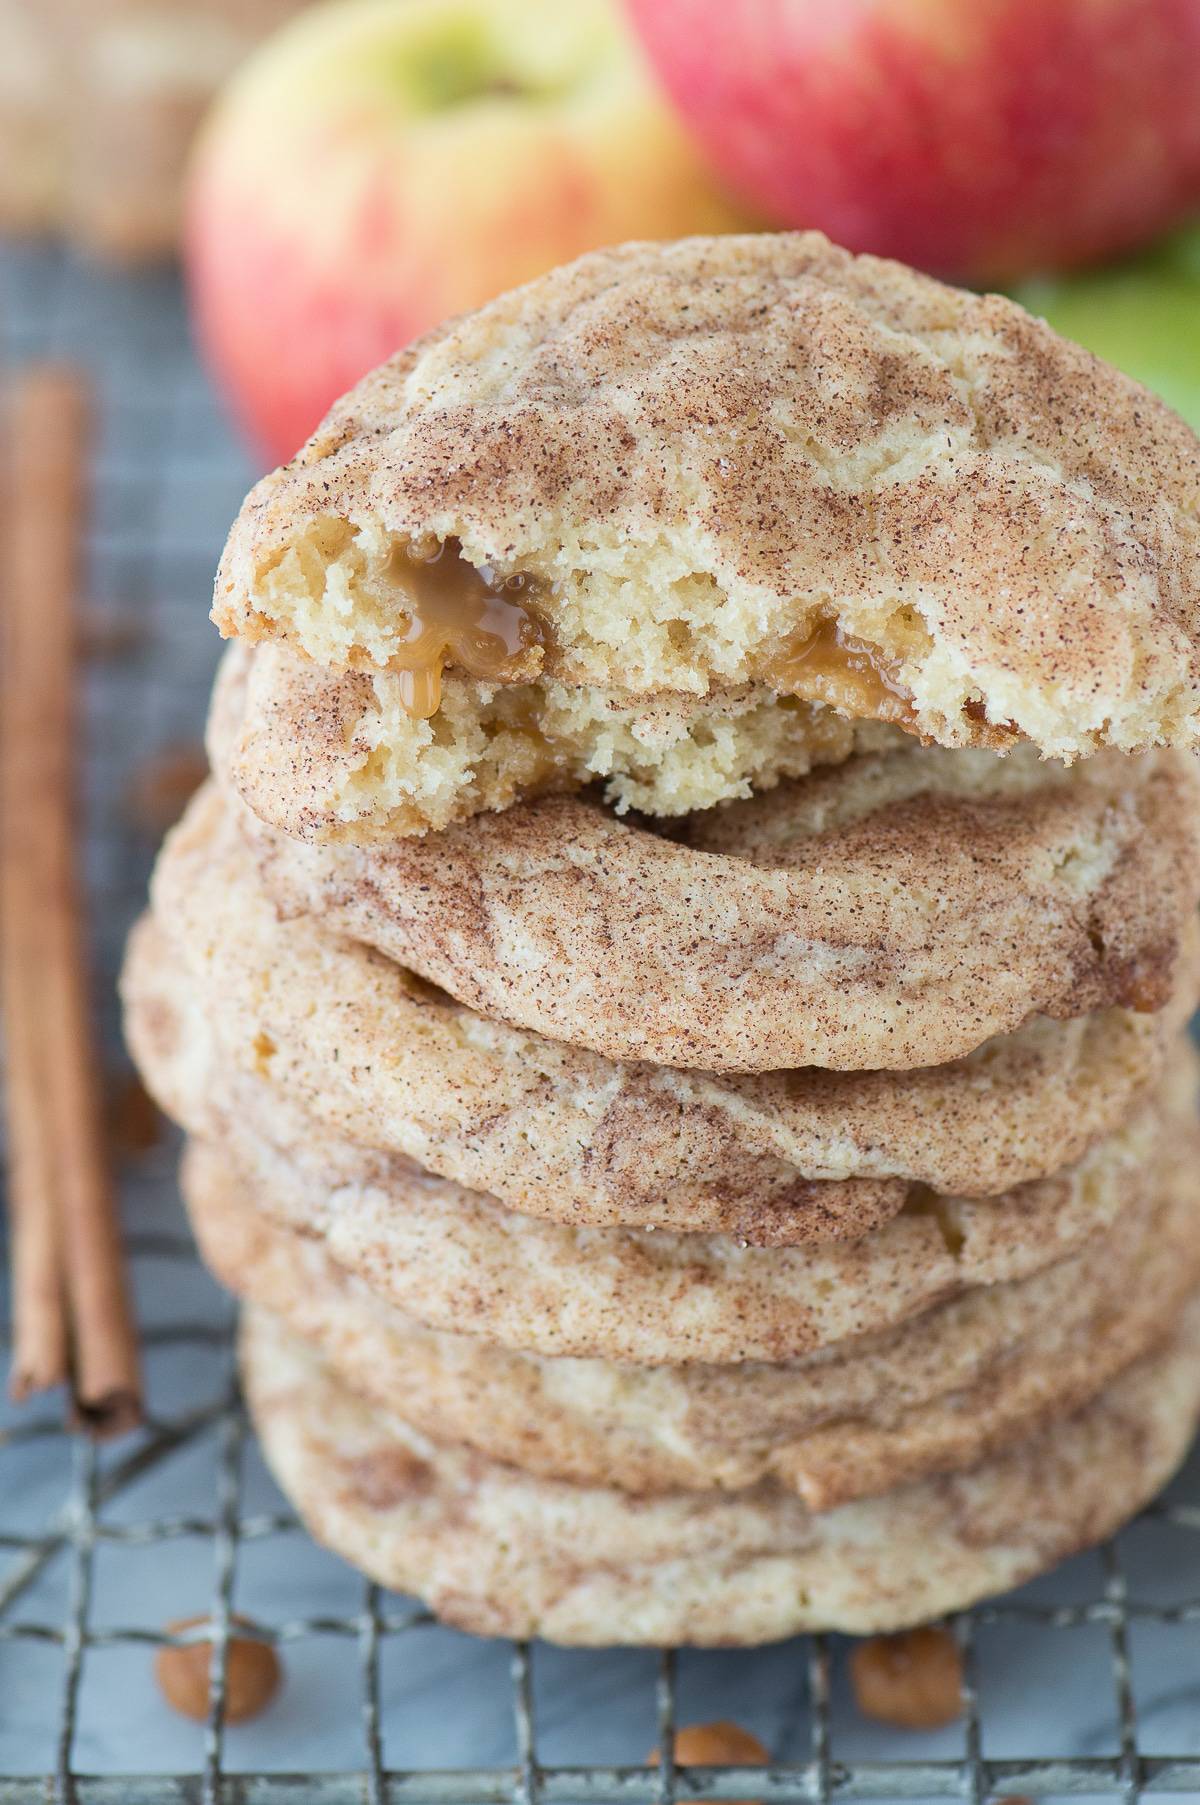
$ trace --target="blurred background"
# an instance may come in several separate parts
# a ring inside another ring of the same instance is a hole
[[[63,239],[93,259],[134,268],[182,260],[199,346],[221,394],[261,463],[287,457],[362,370],[438,321],[589,248],[630,238],[763,228],[817,226],[848,247],[899,257],[959,282],[1008,288],[1063,330],[1139,376],[1194,420],[1200,417],[1200,237],[1189,222],[1200,204],[1200,0],[322,0],[0,0],[0,223],[9,235]]]
[[[229,1304],[195,1262],[174,1191],[174,1145],[123,1058],[112,985],[156,845],[203,772],[202,717],[219,645],[207,617],[212,576],[227,527],[256,472],[292,454],[338,394],[393,349],[445,318],[589,249],[635,237],[815,226],[849,247],[899,257],[966,285],[1001,287],[1149,385],[1200,428],[1200,0],[320,0],[0,0],[0,358],[8,373],[47,357],[77,368],[93,400],[85,579],[80,599],[81,775],[89,913],[112,1140],[141,1328],[150,1420],[139,1435],[100,1451],[64,1435],[59,1403],[0,1404],[0,1802],[34,1796],[5,1775],[54,1775],[53,1797],[126,1804],[219,1798],[223,1771],[342,1774],[316,1789],[259,1786],[254,1799],[383,1799],[379,1762],[408,1773],[405,1799],[467,1797],[408,1771],[474,1766],[477,1798],[536,1797],[521,1697],[534,1699],[543,1761],[641,1763],[655,1736],[655,1660],[646,1654],[537,1651],[530,1676],[502,1648],[419,1623],[301,1535],[245,1437],[232,1376]],[[1150,1601],[1127,1638],[1117,1557],[1085,1556],[978,1627],[979,1714],[936,1736],[897,1738],[854,1718],[834,1645],[831,1719],[812,1716],[825,1654],[794,1647],[680,1660],[684,1717],[737,1716],[783,1760],[836,1762],[924,1761],[928,1792],[978,1797],[978,1754],[1130,1759],[1133,1706],[1143,1749],[1197,1758],[1170,1771],[1200,1790],[1200,1605],[1200,1544],[1197,1467],[1176,1486],[1174,1515],[1134,1526],[1121,1541],[1134,1597]],[[280,1639],[286,1684],[262,1722],[222,1734],[171,1716],[151,1684],[151,1657],[166,1620],[234,1607]],[[99,1788],[74,1775],[159,1775]]]

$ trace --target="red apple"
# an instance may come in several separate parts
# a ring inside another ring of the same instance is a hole
[[[628,0],[641,36],[666,85],[719,171],[749,200],[782,225],[818,227],[851,248],[892,256],[950,277],[982,284],[1079,264],[1145,242],[1200,201],[1200,0]]]
[[[334,400],[371,366],[432,325],[589,249],[626,239],[724,230],[743,222],[720,194],[648,73],[616,0],[341,0],[304,13],[251,59],[227,91],[198,144],[190,186],[185,252],[201,346],[242,423],[272,461],[292,454]]]

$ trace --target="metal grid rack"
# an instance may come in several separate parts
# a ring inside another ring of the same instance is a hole
[[[101,1451],[65,1435],[53,1404],[0,1412],[0,1804],[39,1797],[97,1805],[395,1802],[763,1800],[926,1798],[1200,1796],[1200,1465],[1115,1542],[1017,1594],[956,1620],[966,1659],[969,1704],[961,1726],[929,1737],[902,1737],[859,1722],[848,1705],[839,1640],[808,1637],[775,1649],[727,1654],[562,1651],[476,1642],[436,1626],[422,1610],[384,1594],[308,1543],[259,1466],[238,1399],[231,1352],[232,1309],[200,1271],[173,1192],[171,1145],[126,1163],[123,1198],[146,1348],[151,1420],[135,1438]],[[102,275],[53,250],[0,251],[0,340],[7,365],[48,353],[80,358],[93,373],[100,405],[89,594],[87,857],[105,1032],[115,1072],[121,1063],[112,981],[126,929],[141,904],[153,845],[127,808],[139,767],[154,751],[197,743],[216,650],[205,607],[216,550],[251,473],[233,445],[192,356],[175,280]],[[212,1714],[196,1730],[169,1716],[149,1672],[166,1619],[207,1612],[214,1644]],[[287,1681],[280,1702],[257,1723],[227,1730],[222,1723],[226,1641],[235,1609],[281,1647]],[[671,1748],[673,1723],[731,1716],[764,1736],[776,1766],[690,1775],[645,1765],[648,1747]]]

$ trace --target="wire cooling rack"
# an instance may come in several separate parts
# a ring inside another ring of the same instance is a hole
[[[905,1736],[861,1722],[852,1708],[839,1639],[811,1638],[748,1653],[569,1651],[478,1641],[442,1628],[411,1602],[384,1594],[307,1540],[262,1468],[238,1400],[231,1350],[232,1309],[197,1263],[173,1189],[174,1145],[168,1140],[122,1162],[122,1195],[146,1355],[150,1421],[138,1435],[103,1450],[65,1435],[56,1401],[0,1411],[0,1804],[46,1798],[97,1805],[391,1802],[769,1800],[1200,1796],[1200,1464],[1115,1542],[1014,1595],[956,1619],[969,1679],[962,1723],[931,1735]],[[230,439],[192,355],[175,280],[101,275],[52,250],[0,249],[0,335],[7,364],[50,353],[78,358],[91,370],[100,403],[89,577],[86,687],[88,876],[104,1032],[118,1090],[123,1069],[112,984],[124,935],[141,903],[156,833],[154,786],[197,745],[217,647],[205,614],[213,564],[227,525],[252,474]],[[151,1666],[170,1619],[205,1614],[214,1646],[213,1712],[202,1727],[174,1717],[156,1692]],[[235,1611],[279,1647],[286,1680],[277,1702],[253,1724],[223,1728],[224,1650]],[[671,1747],[673,1724],[732,1717],[772,1749],[772,1769],[688,1774],[645,1765],[650,1747]]]

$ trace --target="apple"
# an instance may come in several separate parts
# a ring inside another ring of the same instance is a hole
[[[292,454],[335,399],[369,368],[425,329],[589,249],[632,238],[660,238],[743,227],[746,221],[722,195],[655,86],[616,0],[338,0],[305,12],[243,65],[200,136],[189,181],[184,254],[199,341],[236,414],[258,447],[273,461]]]
[[[750,202],[783,225],[819,227],[848,248],[892,256],[952,279],[989,284],[1082,264],[1147,242],[1200,202],[1200,0],[629,0],[632,15],[659,74],[719,172]]]
[[[1076,341],[1155,391],[1200,433],[1200,232],[1193,228],[1170,239],[1152,253],[1105,270],[1029,281],[1015,289],[1015,297],[1030,310],[1046,318],[1056,331]]]

